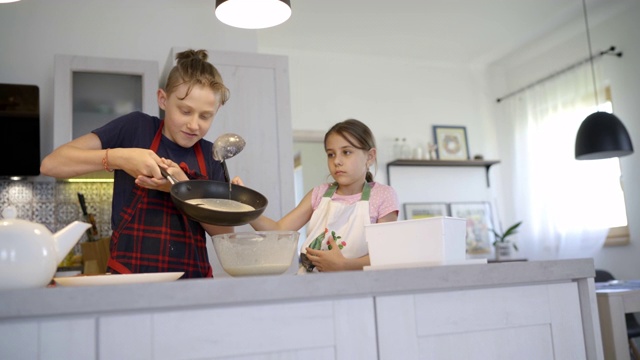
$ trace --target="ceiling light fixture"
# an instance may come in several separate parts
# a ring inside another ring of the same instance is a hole
[[[0,0],[0,3],[10,3],[19,1],[21,0]]]
[[[633,153],[633,148],[630,137],[625,127],[618,117],[612,114],[605,112],[598,111],[586,117],[580,126],[576,137],[575,148],[575,158],[578,160],[587,160],[602,159],[625,156]],[[596,81],[594,63],[592,52],[586,4],[586,0],[582,0],[591,68],[592,74],[596,105],[598,106],[598,99]]]
[[[271,27],[281,24],[291,17],[291,6],[289,0],[216,0],[216,6],[215,13],[217,18],[222,22],[230,26],[247,29],[259,29]]]

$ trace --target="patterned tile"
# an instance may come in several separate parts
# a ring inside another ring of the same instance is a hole
[[[113,183],[100,183],[99,187],[100,191],[100,201],[111,203],[113,192]]]
[[[12,206],[17,210],[16,217],[19,219],[23,219],[27,220],[32,221],[33,213],[32,203],[14,203],[10,205]]]
[[[0,212],[8,206],[12,206],[16,209],[18,218],[36,222],[45,225],[51,232],[56,232],[75,220],[82,220],[83,218],[78,199],[77,193],[82,192],[85,196],[89,212],[95,215],[96,223],[101,237],[109,237],[111,233],[110,219],[111,215],[112,183],[84,183],[50,182],[16,181],[0,180]]]
[[[64,224],[68,224],[76,220],[82,220],[82,215],[78,205],[74,203],[66,202],[68,203],[61,203],[57,204],[56,215],[56,221]]]
[[[100,197],[100,185],[95,185],[91,186],[86,186],[80,189],[79,191],[83,193],[88,204],[95,203],[99,201]],[[88,185],[90,184],[86,184],[84,185]]]
[[[0,181],[0,204],[3,204],[3,208],[5,207],[8,202],[8,181]]]
[[[63,202],[70,201],[74,198],[77,202],[77,192],[75,189],[75,183],[61,183],[56,183],[56,190],[55,192],[56,202]]]
[[[112,233],[112,231],[110,223],[106,223],[98,226],[99,234],[100,238],[106,237],[110,237]]]
[[[22,204],[26,204],[30,203],[33,199],[33,184],[30,182],[14,181],[9,186],[9,196],[8,200],[13,203]]]
[[[34,201],[39,202],[53,202],[55,199],[55,183],[34,183],[33,187],[33,191]]]
[[[34,204],[33,221],[41,224],[50,223],[54,223],[55,216],[54,215],[55,206],[53,202],[38,202]]]

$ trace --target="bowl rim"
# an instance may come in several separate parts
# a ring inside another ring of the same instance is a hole
[[[285,235],[294,234],[300,235],[299,231],[287,230],[268,230],[266,231],[247,231],[228,233],[222,234],[218,234],[211,236],[212,239],[216,238],[220,239],[221,238],[225,238],[223,239],[234,237],[246,235],[256,235],[281,234]]]

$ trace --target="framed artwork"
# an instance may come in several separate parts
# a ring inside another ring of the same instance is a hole
[[[469,155],[468,142],[466,132],[466,127],[462,126],[442,126],[434,125],[433,128],[434,139],[437,149],[438,159],[443,160],[469,160]]]
[[[493,220],[491,212],[491,207],[489,202],[458,202],[450,204],[451,217],[464,218],[467,220],[466,227],[467,227],[466,236],[466,248],[467,254],[486,254],[491,253],[492,244],[495,236],[491,230],[494,228],[493,224]]]
[[[432,217],[441,216],[447,216],[448,212],[448,207],[447,203],[404,203],[404,211],[405,219],[416,219]]]

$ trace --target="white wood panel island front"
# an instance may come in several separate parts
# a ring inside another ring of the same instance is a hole
[[[62,287],[0,292],[0,359],[11,359],[300,359],[603,359],[603,355],[593,278],[595,273],[592,259],[519,262],[314,274],[303,276],[288,275],[259,277],[183,280],[165,283],[66,288]]]

